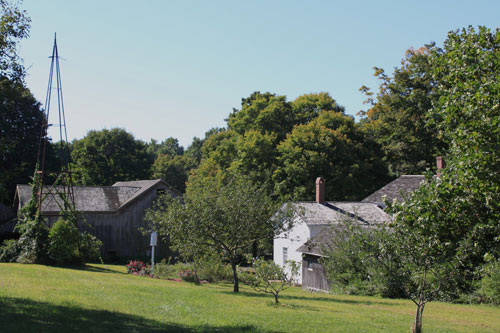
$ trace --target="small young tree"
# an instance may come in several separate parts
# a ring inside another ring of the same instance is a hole
[[[272,261],[267,261],[263,259],[256,259],[253,264],[255,274],[249,273],[245,276],[245,283],[251,286],[255,291],[267,293],[274,295],[275,304],[279,304],[278,297],[280,292],[290,287],[291,287],[298,272],[299,266],[295,261],[289,261],[286,263],[290,268],[290,273],[286,273],[284,269],[276,264]]]
[[[239,291],[237,268],[240,259],[253,244],[266,239],[271,239],[276,235],[290,228],[289,209],[280,209],[281,204],[273,201],[263,188],[254,184],[241,175],[230,175],[225,181],[214,177],[199,178],[188,184],[186,193],[182,201],[167,195],[161,197],[147,213],[146,218],[150,222],[150,227],[168,240],[174,250],[178,251],[186,259],[193,259],[193,256],[199,256],[202,251],[193,251],[187,249],[204,249],[216,252],[231,263],[233,273],[234,293]]]
[[[435,299],[443,288],[448,286],[449,278],[454,273],[453,266],[449,259],[449,254],[454,245],[442,241],[437,233],[432,230],[434,226],[429,219],[434,219],[425,208],[419,206],[423,198],[430,197],[432,192],[426,187],[422,187],[405,203],[390,205],[390,209],[394,214],[394,219],[391,223],[375,225],[365,228],[355,221],[346,220],[343,225],[337,225],[331,233],[332,237],[329,243],[323,247],[324,257],[322,261],[327,275],[330,281],[343,287],[353,285],[386,294],[390,288],[388,296],[404,296],[413,301],[416,306],[416,312],[413,332],[421,332],[423,312],[426,304]]]
[[[374,232],[373,241],[366,243],[368,253],[380,264],[387,275],[391,276],[404,291],[406,296],[416,305],[416,311],[413,332],[418,333],[422,332],[422,318],[425,306],[429,302],[435,299],[442,288],[451,270],[446,255],[446,244],[442,244],[438,238],[427,234],[417,225],[409,226],[403,223],[397,223],[389,229],[383,226],[377,228]]]

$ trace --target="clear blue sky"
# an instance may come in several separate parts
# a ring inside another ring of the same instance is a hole
[[[136,138],[148,141],[152,138],[160,141],[171,136],[177,138],[185,148],[195,136],[201,137],[212,127],[225,125],[224,120],[233,109],[240,107],[241,98],[249,96],[253,91],[267,91],[287,96],[290,101],[305,93],[327,91],[353,115],[363,108],[364,97],[357,89],[365,84],[375,90],[379,87],[371,69],[377,65],[391,74],[409,47],[417,48],[433,40],[441,46],[448,31],[471,25],[484,25],[493,29],[500,26],[500,1],[435,0],[431,1],[217,1],[163,1],[93,0],[79,1],[57,0],[25,0],[21,5],[32,19],[31,37],[21,43],[20,53],[28,70],[27,84],[39,101],[45,101],[54,31],[57,35],[60,56],[65,59],[61,64],[62,81],[69,139],[81,138],[91,129],[121,127],[134,134]]]

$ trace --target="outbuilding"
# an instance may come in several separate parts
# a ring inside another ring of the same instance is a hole
[[[80,230],[87,230],[103,241],[103,252],[111,256],[129,258],[149,256],[150,252],[149,235],[142,235],[141,228],[148,228],[144,219],[147,209],[151,207],[158,196],[167,194],[175,197],[181,195],[161,179],[145,180],[118,182],[110,186],[73,186],[75,209],[80,212],[84,218],[79,224]],[[60,216],[61,199],[57,195],[51,194],[44,199],[42,205],[42,216],[47,219],[48,225],[52,225]],[[15,201],[19,210],[31,199],[32,190],[30,185],[17,185]],[[166,244],[159,243],[157,249],[157,257],[165,257],[169,254]],[[42,192],[49,193],[48,188]]]

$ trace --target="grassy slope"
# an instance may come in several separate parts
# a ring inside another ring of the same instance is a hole
[[[239,294],[232,294],[232,286],[219,284],[196,286],[191,284],[151,279],[124,274],[126,268],[117,266],[93,265],[85,270],[49,267],[34,265],[0,264],[0,332],[59,331],[105,331],[128,332],[132,331],[231,332],[377,332],[408,332],[413,319],[414,305],[407,300],[389,300],[371,297],[337,296],[307,293],[298,288],[293,288],[283,292],[280,306],[273,306],[270,296],[256,293],[244,286]],[[435,302],[428,305],[424,313],[424,329],[428,332],[500,332],[500,308],[484,306],[455,305]]]

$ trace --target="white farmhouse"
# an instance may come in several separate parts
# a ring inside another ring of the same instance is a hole
[[[294,225],[292,229],[279,235],[274,239],[273,254],[274,262],[287,270],[285,261],[296,261],[301,267],[295,283],[303,285],[303,275],[311,275],[309,271],[313,270],[313,262],[316,269],[323,269],[315,260],[310,262],[306,259],[321,256],[316,253],[310,253],[303,249],[311,248],[310,242],[306,244],[309,240],[317,237],[322,231],[333,225],[342,223],[347,219],[354,220],[367,226],[385,222],[390,220],[390,216],[384,212],[383,196],[391,200],[395,198],[399,199],[405,194],[413,191],[420,186],[425,176],[409,176],[402,176],[390,183],[361,202],[333,202],[325,201],[325,180],[317,177],[316,184],[316,202],[294,202],[296,213],[293,218]],[[317,245],[314,252],[318,252]],[[322,287],[317,289],[327,289]],[[326,281],[325,277],[321,278]]]

